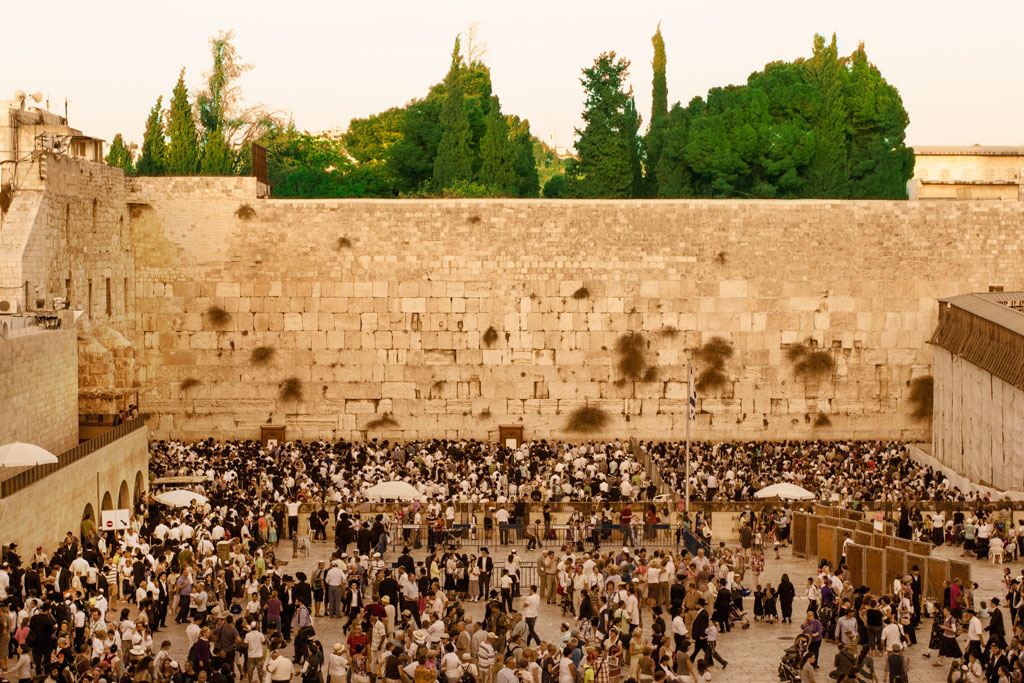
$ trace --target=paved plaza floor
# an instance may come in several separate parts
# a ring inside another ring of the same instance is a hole
[[[780,658],[799,632],[799,624],[805,612],[806,599],[798,596],[794,603],[794,625],[753,622],[749,629],[737,629],[720,636],[718,651],[729,664],[724,671],[719,665],[712,669],[712,680],[721,683],[765,682],[778,680],[777,670]],[[788,573],[798,592],[815,570],[815,564],[811,561],[793,557],[789,547],[783,549],[780,560],[767,559],[763,580],[777,585],[783,573]],[[934,658],[924,658],[931,621],[927,620],[918,630],[919,645],[910,647],[911,672],[910,680],[916,683],[945,681],[948,667],[933,667]],[[291,558],[291,544],[283,541],[278,551],[278,558],[286,563],[283,572],[294,575],[299,570],[311,575],[318,560],[329,558],[334,543],[315,542],[308,557],[302,553],[296,558]],[[976,601],[1002,595],[1001,573],[1004,566],[976,561],[972,562],[973,578],[979,585]],[[536,631],[544,639],[557,639],[560,634],[559,627],[563,620],[557,607],[542,603]],[[343,619],[316,618],[317,637],[328,653],[333,642],[345,642],[342,630]],[[172,623],[154,637],[157,642],[166,638],[173,641],[172,655],[181,662],[187,657],[184,627]],[[821,650],[821,666],[818,675],[820,681],[827,681],[836,652],[835,646],[825,641]],[[475,618],[482,617],[484,604],[469,602],[464,605],[468,614]],[[933,551],[936,556],[959,558],[959,549],[944,546]],[[520,548],[519,555],[525,562],[537,559],[538,551],[523,552]],[[883,663],[882,658],[876,656],[875,661],[880,682]],[[746,598],[745,605],[748,615],[752,614],[753,598]],[[643,623],[650,623],[650,610],[644,610]],[[505,557],[499,548],[492,548],[496,558]],[[413,554],[416,559],[422,559],[427,554],[421,550]],[[390,551],[385,559],[391,562],[396,555]],[[1014,573],[1019,572],[1019,563],[1014,563]],[[516,599],[514,607],[519,608],[522,600]]]

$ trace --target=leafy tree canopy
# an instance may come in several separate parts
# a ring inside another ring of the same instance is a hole
[[[905,145],[905,129],[910,121],[897,90],[885,81],[877,68],[868,61],[863,44],[847,59],[838,56],[834,35],[830,43],[816,35],[811,58],[787,62],[774,62],[749,77],[746,84],[712,89],[705,98],[695,98],[685,107],[675,104],[661,129],[661,151],[655,169],[658,194],[663,197],[864,198],[906,199],[906,184],[913,172],[913,152]]]

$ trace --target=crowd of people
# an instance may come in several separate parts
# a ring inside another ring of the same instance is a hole
[[[405,481],[415,486],[426,498],[473,503],[498,500],[551,501],[610,501],[652,499],[656,492],[641,463],[631,455],[629,444],[618,441],[582,444],[536,441],[514,448],[472,440],[437,440],[405,443],[329,441],[295,442],[269,449],[254,441],[215,442],[211,440],[188,443],[160,441],[152,446],[151,470],[161,475],[206,475],[214,486],[228,485],[241,478],[255,491],[272,494],[286,490],[301,502],[314,500],[348,504],[366,500],[365,491],[380,482]]]
[[[816,495],[819,500],[899,502],[908,500],[921,501],[971,501],[979,499],[976,492],[964,493],[950,483],[943,473],[912,460],[904,443],[890,441],[782,441],[768,442],[692,443],[690,447],[690,491],[693,499],[712,501],[744,501],[753,499],[757,491],[771,484],[786,482],[799,486]],[[661,442],[642,445],[659,467],[663,480],[681,495],[686,487],[685,443]]]
[[[822,640],[834,640],[839,647],[830,678],[841,681],[870,680],[875,667],[887,676],[907,675],[911,663],[905,652],[929,613],[916,570],[876,597],[850,582],[846,567],[820,567],[807,578],[768,580],[764,570],[787,542],[792,510],[785,504],[739,511],[739,544],[708,544],[691,553],[681,546],[645,546],[645,523],[664,518],[665,510],[643,502],[611,512],[592,506],[570,518],[571,536],[551,539],[546,528],[536,535],[540,552],[528,575],[509,534],[518,511],[558,500],[646,500],[652,492],[639,458],[622,442],[576,446],[546,442],[515,450],[474,442],[435,442],[416,444],[291,444],[267,450],[252,442],[152,443],[152,476],[201,476],[193,502],[182,509],[158,504],[152,496],[138,502],[127,530],[103,533],[88,519],[77,534],[69,531],[49,555],[42,547],[23,559],[13,545],[0,566],[0,669],[7,681],[183,683],[281,683],[295,678],[307,683],[522,683],[709,682],[716,666],[729,666],[720,646],[733,630],[781,623],[800,635],[779,670],[802,681],[826,680],[818,662]],[[971,590],[952,583],[935,611],[932,634],[939,665],[953,658],[964,680],[1019,681],[1024,604],[1019,579],[1007,576],[1005,601],[1011,610],[1008,628],[1000,631],[999,599],[977,604]],[[730,444],[712,450],[722,459],[720,484],[695,492],[709,498],[745,496],[756,483],[755,465],[769,462],[783,474],[816,451],[806,445],[743,447]],[[489,545],[463,553],[445,532],[453,501],[475,499],[496,504]],[[872,461],[875,475],[898,472],[905,489],[945,490],[943,480],[913,469],[889,446],[839,444],[825,448]],[[307,572],[294,569],[294,550],[281,558],[279,541],[296,538],[300,502],[319,501],[308,521],[315,544],[333,527],[334,543]],[[389,478],[404,478],[419,488],[426,500],[387,514],[355,512],[366,488]],[[399,514],[436,520],[438,531],[421,551],[397,542]],[[992,520],[983,515],[952,519],[951,537],[979,536]],[[536,632],[542,602],[563,617],[557,637]],[[706,517],[679,512],[680,526],[707,540],[712,536]],[[337,621],[345,636],[332,643],[319,637],[324,619]],[[798,465],[796,481],[813,486],[823,469]],[[658,462],[674,456],[663,444],[643,444]],[[607,525],[621,527],[625,545],[609,548]],[[184,644],[160,636],[169,623],[184,634]],[[875,485],[851,474],[842,485]],[[961,657],[957,639],[965,635],[967,656]],[[995,523],[990,538],[1004,533]],[[948,541],[943,520],[939,540]]]

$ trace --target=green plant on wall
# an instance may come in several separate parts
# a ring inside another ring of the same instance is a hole
[[[222,327],[228,324],[231,319],[231,314],[221,307],[214,305],[207,310],[207,318],[212,326],[217,327]]]
[[[273,359],[276,353],[275,348],[262,346],[253,349],[250,355],[250,359],[253,364],[259,366],[269,364]]]
[[[367,423],[366,428],[368,430],[378,430],[388,428],[395,428],[399,426],[398,422],[393,417],[390,413],[385,413],[379,417],[374,419]]]
[[[575,433],[591,433],[598,432],[606,426],[609,420],[607,413],[599,408],[587,405],[578,408],[571,413],[566,424],[565,431]]]
[[[794,363],[794,371],[797,377],[807,381],[819,380],[830,374],[834,370],[835,362],[832,354],[824,350],[810,348],[806,344],[801,343],[790,346],[787,350],[787,358]]]
[[[731,342],[721,337],[715,336],[695,351],[694,355],[698,362],[700,368],[695,386],[698,390],[703,392],[716,390],[725,387],[729,381],[725,366],[727,360],[732,357],[734,351]]]
[[[279,396],[282,401],[290,401],[297,402],[302,400],[303,396],[303,392],[301,380],[293,376],[284,380],[279,386],[280,391]]]

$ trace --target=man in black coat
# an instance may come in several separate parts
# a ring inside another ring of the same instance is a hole
[[[312,589],[307,580],[306,574],[300,571],[295,573],[298,581],[292,588],[292,597],[294,602],[301,602],[308,606],[312,605]]]
[[[29,625],[30,631],[35,635],[32,644],[32,654],[35,666],[37,671],[42,671],[45,664],[49,664],[50,655],[54,645],[53,635],[56,627],[56,620],[52,617],[49,603],[44,603],[38,612],[30,618]]]
[[[410,553],[408,546],[403,547],[401,555],[396,559],[396,565],[400,568],[404,568],[409,575],[414,575],[415,566],[415,562]]]
[[[394,577],[391,569],[385,569],[383,573],[383,577],[379,584],[378,591],[381,598],[388,595],[391,604],[397,607],[401,605],[400,599],[400,592],[398,584]]]
[[[990,617],[989,624],[984,628],[989,634],[988,647],[998,644],[1001,649],[1005,649],[1006,644],[1005,639],[1005,627],[1002,613],[1000,607],[1000,598],[994,597],[991,601],[993,608]]]
[[[707,651],[708,643],[706,635],[706,630],[710,622],[710,618],[706,608],[706,602],[703,597],[698,600],[698,609],[691,626],[691,635],[694,641],[694,650],[690,657],[691,662],[695,661],[699,653]]]
[[[360,527],[357,536],[357,545],[358,551],[361,556],[369,556],[372,548],[372,539],[371,532],[366,523],[360,523]]]

